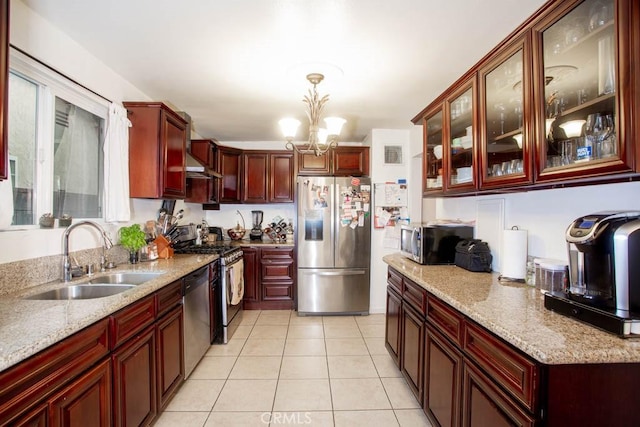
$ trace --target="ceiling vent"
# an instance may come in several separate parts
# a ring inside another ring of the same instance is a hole
[[[402,146],[384,146],[384,164],[395,165],[399,165],[403,164],[403,157]]]

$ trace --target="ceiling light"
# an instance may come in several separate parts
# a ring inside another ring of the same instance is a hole
[[[296,134],[300,121],[292,118],[286,118],[278,121],[286,141],[286,148],[302,154],[313,154],[319,157],[328,151],[328,150],[337,146],[337,140],[342,127],[347,120],[337,117],[328,117],[324,119],[327,128],[319,128],[319,122],[324,106],[329,99],[329,95],[325,95],[320,98],[317,92],[316,86],[324,79],[324,75],[319,73],[311,73],[306,76],[308,81],[313,85],[308,94],[304,96],[303,102],[307,103],[307,109],[306,113],[309,120],[309,139],[307,145],[300,147],[293,144],[293,140]]]

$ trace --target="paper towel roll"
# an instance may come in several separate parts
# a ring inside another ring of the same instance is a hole
[[[527,251],[527,230],[512,229],[503,231],[502,252],[502,268],[501,273],[503,277],[513,279],[525,279],[526,275]]]

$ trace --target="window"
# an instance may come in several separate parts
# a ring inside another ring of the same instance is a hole
[[[19,52],[12,50],[10,56],[8,129],[9,133],[8,143],[10,162],[10,172],[14,188],[14,210],[13,225],[23,225],[36,224],[39,217],[45,213],[51,213],[58,218],[65,214],[78,218],[102,218],[103,162],[103,148],[105,125],[108,112],[108,102]]]

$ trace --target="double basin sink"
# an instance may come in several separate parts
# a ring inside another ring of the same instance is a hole
[[[36,300],[73,300],[102,298],[118,294],[146,282],[154,279],[163,274],[163,272],[120,272],[92,278],[81,284],[71,285],[39,293],[25,297],[25,299]]]

